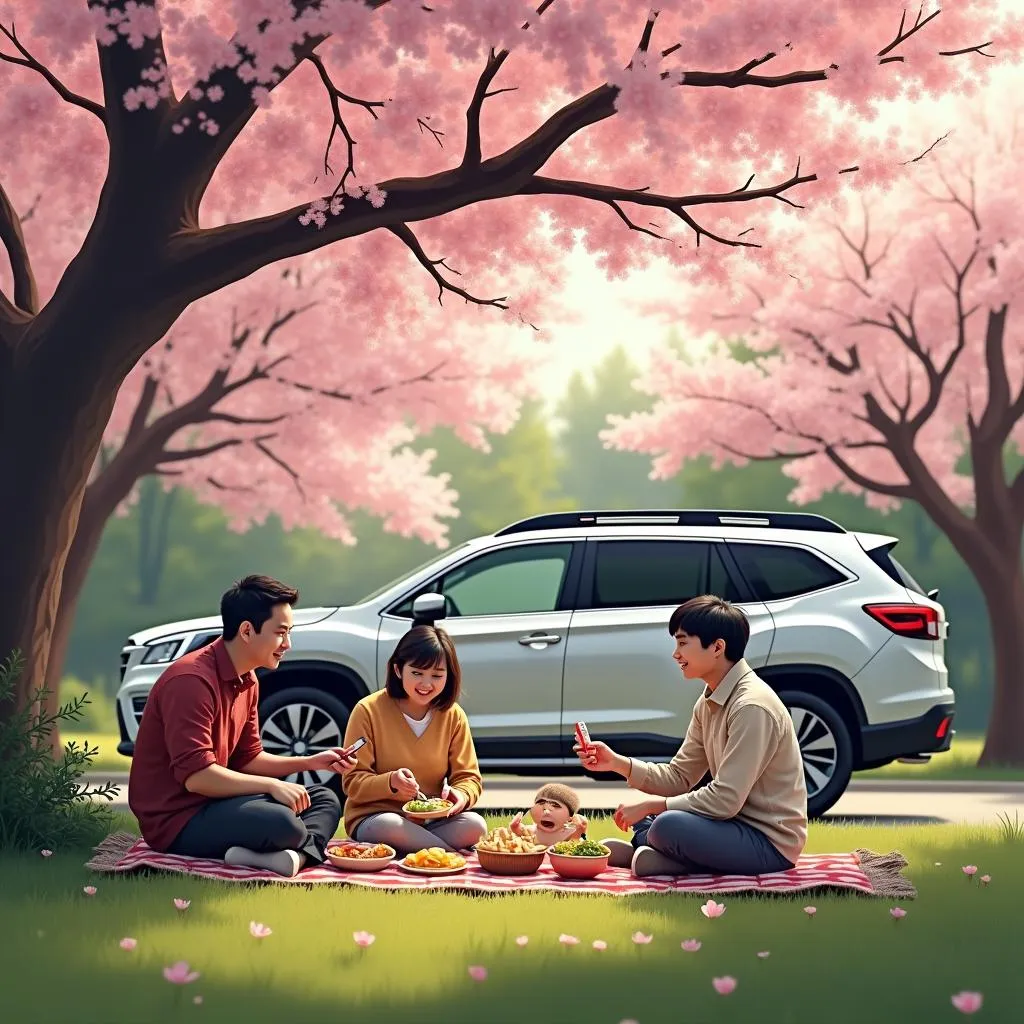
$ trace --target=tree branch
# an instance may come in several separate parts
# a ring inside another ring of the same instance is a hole
[[[406,224],[401,224],[388,229],[405,244],[438,285],[438,301],[441,306],[444,292],[449,291],[461,297],[468,303],[485,306],[492,306],[504,310],[508,310],[507,296],[491,299],[481,299],[474,296],[466,290],[452,284],[442,276],[437,267],[442,266],[450,273],[461,276],[458,271],[447,265],[445,258],[435,259],[428,257],[416,236]]]
[[[507,50],[503,50],[498,53],[491,49],[485,66],[479,77],[474,93],[466,111],[467,129],[464,153],[461,165],[463,169],[479,166],[482,158],[481,129],[480,121],[483,104],[486,98],[509,90],[499,90],[488,92],[489,87],[509,55]]]
[[[15,65],[25,67],[39,74],[47,82],[60,98],[69,104],[85,110],[97,117],[105,124],[107,119],[105,109],[102,105],[67,88],[52,71],[36,59],[17,37],[15,26],[12,22],[10,29],[0,24],[0,33],[16,48],[19,57],[0,52],[0,60]]]
[[[163,465],[178,462],[201,458],[225,449],[238,446],[245,443],[249,439],[239,438],[230,438],[199,447],[176,450],[164,449],[160,454],[157,460],[157,472],[164,473]],[[268,439],[275,435],[263,435]]]
[[[21,221],[1,182],[0,185],[0,240],[7,252],[11,267],[13,282],[13,305],[26,313],[33,315],[39,312],[39,295],[22,229]]]
[[[173,103],[162,32],[139,39],[119,31],[119,27],[128,23],[123,20],[127,6],[146,11],[155,24],[161,23],[156,0],[89,0],[90,11],[106,13],[111,30],[117,36],[111,44],[98,44],[98,60],[104,95],[105,121],[113,162],[152,160],[159,136],[168,126]],[[142,98],[142,89],[148,95],[153,94],[148,102]]]
[[[306,495],[302,485],[300,476],[288,463],[269,448],[263,440],[257,439],[255,442],[255,447],[274,463],[282,469],[291,477],[296,488],[303,500],[306,501]]]

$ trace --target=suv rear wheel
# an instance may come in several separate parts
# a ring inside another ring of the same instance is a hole
[[[802,691],[781,691],[778,695],[789,711],[793,720],[804,766],[808,797],[808,815],[812,818],[820,817],[836,803],[848,786],[852,774],[853,758],[853,745],[849,730],[842,717],[834,707],[815,695]]]
[[[266,752],[282,756],[304,756],[330,748],[342,746],[350,710],[334,696],[314,687],[294,687],[284,689],[272,694],[262,701],[259,709],[261,741]],[[343,798],[339,775],[329,771],[307,771],[286,776],[288,781],[305,785],[322,784],[327,785]]]

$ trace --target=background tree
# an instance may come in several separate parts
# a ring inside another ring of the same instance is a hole
[[[877,508],[912,499],[924,509],[973,573],[984,599],[991,627],[995,677],[991,715],[980,763],[1024,765],[1024,577],[1021,544],[1024,521],[1024,474],[1018,454],[1024,433],[1024,348],[1011,311],[1024,300],[1024,245],[1015,232],[1018,166],[1023,146],[1002,113],[990,120],[977,108],[974,128],[962,126],[942,148],[915,164],[911,180],[834,222],[834,217],[815,218],[787,284],[747,278],[745,292],[693,295],[689,309],[694,327],[709,326],[726,300],[749,332],[748,343],[763,354],[743,366],[723,356],[699,367],[663,363],[642,384],[659,399],[653,411],[620,421],[605,435],[614,446],[658,454],[656,473],[670,476],[688,455],[705,451],[721,462],[784,458],[787,474],[798,483],[791,497],[802,504],[834,488],[863,494]],[[996,103],[1013,94],[1011,76],[991,97]]]
[[[344,258],[333,262],[350,311],[375,284],[399,285],[416,262],[440,290],[535,323],[557,292],[559,258],[577,233],[613,274],[643,264],[657,244],[683,267],[694,264],[694,239],[745,247],[750,205],[792,193],[821,174],[858,166],[848,158],[850,131],[826,101],[831,94],[859,116],[869,99],[896,98],[902,89],[958,89],[983,65],[985,45],[1002,33],[996,0],[899,20],[889,3],[833,0],[807,15],[802,4],[747,0],[726,10],[668,11],[656,35],[647,4],[540,2],[536,9],[509,0],[454,0],[437,9],[414,0],[163,0],[18,1],[20,37],[7,19],[0,134],[5,140],[0,231],[13,268],[6,293],[0,293],[0,475],[19,495],[0,509],[0,530],[11,545],[0,600],[0,649],[24,650],[23,700],[45,677],[64,567],[89,475],[121,382],[190,304],[270,265],[344,241]],[[22,229],[17,213],[41,188],[48,212]],[[680,103],[684,103],[692,159],[678,160]],[[383,121],[369,148],[360,129],[354,118]],[[477,289],[455,282],[451,253]],[[759,188],[748,180],[752,165],[767,176]],[[506,287],[483,291],[499,275]]]

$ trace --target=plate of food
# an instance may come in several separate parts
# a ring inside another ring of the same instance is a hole
[[[326,856],[332,865],[343,870],[369,872],[382,870],[390,865],[397,855],[396,850],[386,844],[359,843],[354,841],[343,841],[327,847]]]
[[[539,870],[547,850],[545,846],[535,843],[529,835],[519,836],[508,827],[501,827],[492,830],[476,844],[475,849],[481,869],[491,874],[509,876],[518,876],[534,874]]]
[[[559,842],[553,845],[548,851],[550,863],[553,870],[562,877],[570,879],[594,879],[608,868],[610,853],[609,848],[594,840],[585,839]]]
[[[424,875],[439,876],[456,874],[465,870],[467,866],[467,860],[462,855],[439,848],[427,848],[408,855],[397,863],[399,867],[410,873]]]
[[[450,801],[439,798],[422,798],[408,801],[402,808],[402,813],[411,820],[431,820],[448,816],[453,806]]]

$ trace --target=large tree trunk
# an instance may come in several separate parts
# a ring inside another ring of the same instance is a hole
[[[994,663],[994,690],[989,722],[979,765],[1024,767],[1024,651],[1024,575],[1018,550],[1015,559],[1007,563],[1007,570],[998,576],[992,573],[977,576],[984,594],[990,622]]]

